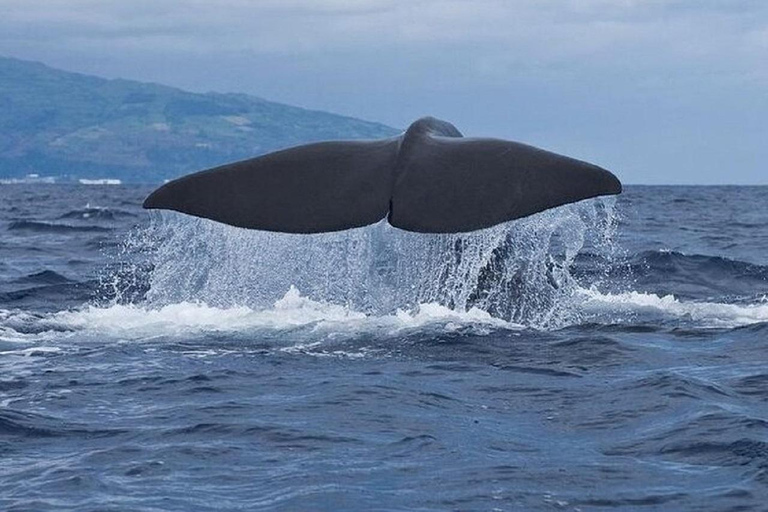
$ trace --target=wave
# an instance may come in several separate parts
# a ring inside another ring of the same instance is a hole
[[[657,291],[667,290],[679,294],[690,296],[713,294],[746,295],[764,293],[768,287],[768,266],[730,259],[718,256],[694,254],[685,254],[673,251],[644,251],[634,256],[630,263],[636,284],[645,285],[653,285]]]
[[[708,468],[715,466],[731,466],[742,472],[745,480],[756,480],[765,482],[768,465],[768,443],[756,432],[762,432],[766,427],[766,420],[750,415],[746,408],[734,407],[721,407],[716,405],[697,412],[679,415],[673,421],[658,423],[630,441],[621,443],[605,450],[608,456],[647,456],[674,463],[682,463],[689,467],[698,465]],[[686,377],[677,377],[671,388],[666,386],[646,388],[648,392],[655,393],[661,390],[678,397],[694,398],[703,395],[720,393],[711,389],[703,390],[691,385]]]
[[[91,301],[100,284],[96,280],[80,281],[72,280],[52,270],[44,270],[5,282],[0,282],[0,304],[37,311],[49,311],[53,308],[76,307]]]
[[[24,220],[20,221],[14,221],[9,224],[8,231],[26,231],[40,233],[55,233],[60,234],[65,233],[88,232],[105,232],[112,231],[112,228],[88,225],[89,226],[75,226],[63,224],[37,221],[29,221]]]
[[[67,422],[57,418],[25,411],[19,411],[7,408],[0,408],[0,436],[6,437],[10,436],[28,438],[66,437],[72,436],[83,437],[109,437],[121,434],[126,431],[115,429],[92,429]]]
[[[107,220],[111,221],[122,218],[135,218],[136,214],[130,212],[125,210],[105,207],[96,207],[86,206],[85,208],[77,209],[66,212],[57,218],[62,219],[93,220]]]
[[[0,341],[32,341],[75,332],[81,336],[91,334],[96,340],[106,336],[122,339],[143,340],[166,337],[187,339],[197,335],[205,336],[213,333],[246,335],[293,332],[293,339],[348,336],[354,337],[364,333],[391,336],[407,332],[448,331],[466,330],[485,333],[490,329],[519,329],[523,327],[493,317],[488,313],[475,308],[462,313],[437,304],[422,304],[410,311],[399,310],[390,315],[372,316],[343,306],[315,301],[301,295],[297,289],[293,287],[270,308],[259,310],[245,306],[217,307],[199,303],[184,302],[155,308],[133,304],[116,304],[106,307],[91,306],[47,314],[32,314],[22,311],[0,310]]]
[[[684,272],[710,274],[716,275],[725,273],[730,276],[743,276],[768,281],[768,266],[709,254],[688,254],[671,250],[662,249],[658,250],[646,250],[621,258],[622,261],[614,262],[632,266],[636,274],[651,274],[663,277]],[[598,255],[587,253],[580,253],[576,259],[577,264],[589,266]]]
[[[15,284],[25,284],[23,285],[32,284],[32,285],[39,284],[46,284],[44,285],[70,283],[72,281],[64,276],[52,270],[45,270],[38,272],[29,274],[23,277],[10,281]]]
[[[478,308],[460,311],[435,303],[422,303],[408,310],[397,310],[390,314],[367,314],[345,306],[312,300],[293,287],[269,308],[257,309],[246,306],[218,307],[199,302],[184,302],[154,307],[147,304],[115,304],[105,307],[91,306],[45,314],[32,314],[21,311],[0,310],[0,341],[33,342],[77,333],[80,340],[111,338],[123,340],[139,340],[207,338],[211,335],[240,339],[289,339],[299,350],[307,342],[318,343],[324,339],[343,339],[363,336],[390,337],[457,332],[482,335],[497,331],[520,331],[531,327],[497,318]],[[630,328],[640,322],[677,328],[685,325],[698,329],[731,328],[768,322],[768,302],[744,305],[682,301],[674,297],[632,292],[617,294],[604,294],[595,290],[581,289],[574,298],[585,322],[625,325]]]
[[[578,292],[582,299],[581,307],[586,317],[594,321],[618,323],[624,323],[628,321],[648,323],[670,323],[676,326],[687,325],[702,328],[731,328],[768,322],[768,301],[764,296],[760,302],[749,304],[740,304],[709,302],[683,301],[672,295],[662,295],[632,291],[618,294],[602,293],[594,289],[583,289]]]

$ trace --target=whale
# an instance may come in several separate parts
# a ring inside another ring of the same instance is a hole
[[[517,142],[499,139],[465,137],[452,123],[425,116],[411,124],[401,135],[384,139],[329,141],[306,144],[197,172],[168,182],[152,192],[143,203],[143,208],[171,210],[242,228],[289,233],[317,233],[339,231],[377,223],[385,218],[395,228],[420,233],[459,233],[483,229],[559,206],[599,196],[621,194],[622,184],[613,173],[596,165]]]

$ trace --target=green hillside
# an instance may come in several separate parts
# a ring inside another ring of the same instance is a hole
[[[242,94],[192,93],[166,86],[125,80],[111,80],[53,69],[42,64],[0,57],[0,177],[21,177],[31,173],[79,178],[117,178],[130,182],[157,182],[196,170],[260,154],[284,147],[317,140],[378,138],[396,134],[397,130],[381,124],[281,104]]]

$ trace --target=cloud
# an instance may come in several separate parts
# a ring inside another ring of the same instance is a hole
[[[4,0],[0,29],[0,53],[41,60],[65,68],[105,75],[151,80],[198,90],[244,91],[287,102],[381,120],[400,127],[421,113],[445,115],[474,131],[549,140],[555,149],[604,153],[607,160],[622,161],[634,152],[638,167],[644,157],[658,167],[662,159],[647,156],[651,147],[663,148],[670,137],[688,141],[692,152],[702,137],[729,138],[745,130],[738,144],[759,154],[757,139],[766,129],[754,129],[756,117],[766,117],[764,91],[768,81],[768,3],[763,0],[395,0],[185,0],[50,0],[43,2]],[[700,161],[685,163],[691,168],[709,165],[704,155]],[[621,141],[610,139],[617,130],[626,133]],[[669,146],[664,161],[674,156],[677,147]],[[720,135],[717,125],[732,127]]]
[[[17,0],[5,1],[0,43],[15,52],[20,48],[70,47],[73,52],[92,52],[94,47],[121,52],[156,54],[186,52],[199,55],[228,53],[333,59],[333,53],[363,60],[385,53],[409,55],[450,52],[459,57],[450,67],[498,83],[520,74],[569,76],[574,70],[636,77],[661,73],[673,81],[689,79],[680,69],[705,70],[712,74],[768,83],[768,71],[761,63],[766,56],[764,31],[768,25],[768,3],[755,1],[673,0],[438,0],[265,0],[173,1],[55,0],[39,3]]]
[[[135,0],[131,2],[96,0],[55,0],[39,3],[22,0],[6,0],[0,28],[0,44],[16,52],[20,48],[70,47],[72,51],[88,52],[93,48],[154,54],[185,51],[194,54],[234,54],[332,57],[336,54],[373,58],[383,53],[411,55],[426,52],[453,52],[462,59],[452,64],[467,73],[472,72],[486,80],[502,81],[513,74],[562,72],[565,77],[574,69],[632,75],[660,73],[687,78],[679,69],[705,69],[712,73],[766,81],[768,70],[760,64],[766,56],[765,35],[768,25],[768,3],[755,1],[673,0],[443,0],[261,0],[257,2],[238,0],[201,1]]]

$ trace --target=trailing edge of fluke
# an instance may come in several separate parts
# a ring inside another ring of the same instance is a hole
[[[144,201],[144,208],[173,210],[243,228],[293,233],[312,233],[336,231],[368,225],[387,217],[391,225],[409,231],[428,233],[465,232],[485,228],[558,206],[601,195],[618,194],[623,190],[620,181],[610,172],[595,165],[515,142],[485,138],[466,138],[450,123],[427,117],[417,120],[401,136],[379,140],[322,142],[295,147],[188,175],[161,186]]]

